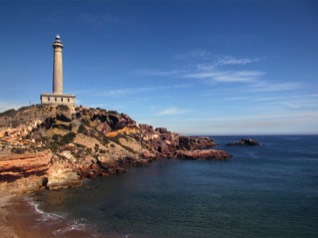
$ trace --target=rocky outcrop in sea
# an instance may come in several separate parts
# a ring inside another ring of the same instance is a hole
[[[24,107],[18,110],[10,110],[0,114],[0,190],[23,191],[35,191],[41,189],[56,189],[81,185],[85,179],[100,176],[108,176],[126,171],[127,166],[137,166],[146,165],[155,159],[177,159],[219,160],[230,159],[230,155],[226,151],[210,149],[216,145],[209,137],[193,137],[183,136],[169,131],[165,128],[157,128],[144,124],[138,124],[126,114],[106,110],[98,108],[89,108],[83,107],[69,108],[65,106],[38,105],[36,106]]]
[[[260,144],[255,140],[248,138],[244,138],[239,141],[237,142],[234,142],[226,144],[228,146],[256,146]]]

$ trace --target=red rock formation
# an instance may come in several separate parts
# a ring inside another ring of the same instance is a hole
[[[49,168],[52,156],[52,152],[50,150],[46,150],[42,152],[31,153],[19,154],[8,154],[0,157],[0,180],[13,181],[17,179],[22,177],[26,177],[32,175],[32,174],[43,175],[45,171]]]

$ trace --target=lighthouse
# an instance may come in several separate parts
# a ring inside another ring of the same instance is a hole
[[[63,94],[63,70],[62,55],[62,51],[64,47],[59,35],[57,35],[54,42],[53,43],[54,54],[53,57],[53,93],[56,94]]]
[[[52,93],[45,93],[41,94],[41,104],[64,104],[70,106],[74,106],[75,104],[75,95],[69,94],[64,94],[63,91],[63,54],[62,56],[64,46],[59,35],[56,35],[55,39],[52,45],[53,49],[53,80]]]

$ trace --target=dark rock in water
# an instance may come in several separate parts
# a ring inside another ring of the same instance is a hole
[[[232,156],[225,151],[221,150],[208,149],[205,149],[201,150],[178,150],[174,156],[175,158],[183,160],[227,160],[232,158]]]
[[[225,144],[228,146],[255,146],[260,144],[255,140],[251,139],[244,138],[242,139],[241,140],[237,142]]]

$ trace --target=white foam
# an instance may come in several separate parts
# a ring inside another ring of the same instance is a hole
[[[25,200],[30,206],[34,208],[35,212],[39,215],[36,219],[38,223],[37,224],[36,226],[41,226],[45,223],[50,226],[56,226],[60,228],[54,231],[53,232],[53,236],[62,236],[67,235],[68,232],[77,231],[83,231],[87,229],[87,225],[85,223],[85,219],[77,220],[69,220],[66,215],[67,214],[63,214],[44,212],[44,211],[40,209],[40,203],[33,200],[32,197],[26,197]],[[99,237],[97,236],[96,236],[92,234],[92,237]]]
[[[53,232],[53,234],[54,236],[63,235],[67,233],[75,230],[79,231],[83,231],[87,229],[87,226],[86,225],[75,220],[75,221],[71,222],[73,223],[63,228],[61,228]]]
[[[25,198],[26,202],[31,206],[32,206],[37,213],[38,214],[40,215],[36,220],[42,224],[45,222],[49,221],[52,222],[61,222],[65,219],[65,215],[62,214],[52,213],[45,212],[39,208],[40,204],[36,202],[31,198]]]

